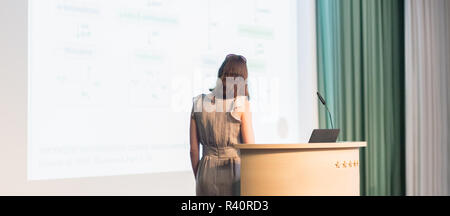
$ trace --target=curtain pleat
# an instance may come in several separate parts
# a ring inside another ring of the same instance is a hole
[[[343,0],[339,1],[331,0],[318,0],[316,10],[317,21],[318,73],[318,89],[326,98],[330,110],[333,116],[336,127],[341,129],[340,140],[351,141],[366,140],[369,144],[361,153],[361,195],[405,195],[404,127],[404,40],[403,1],[397,0]],[[321,128],[332,127],[324,108],[320,106],[319,115],[319,124]]]
[[[448,85],[449,81],[450,44],[449,40],[450,20],[449,14],[450,4],[449,0],[405,0],[405,60],[406,64],[405,71],[406,99],[406,155],[407,195],[450,195],[450,178],[449,151],[450,141],[449,136],[450,108],[449,89]]]

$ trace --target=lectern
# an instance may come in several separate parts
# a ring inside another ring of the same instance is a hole
[[[317,143],[295,144],[240,144],[235,146],[241,152],[241,195],[246,196],[270,196],[327,195],[360,196],[360,169],[359,152],[361,148],[366,146],[366,142],[338,142],[336,143]]]

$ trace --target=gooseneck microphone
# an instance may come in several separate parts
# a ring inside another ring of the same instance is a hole
[[[319,92],[317,92],[317,95],[322,104],[324,105],[329,115],[329,116],[331,123],[332,129],[334,129],[332,117],[330,112],[326,104],[326,102]]]

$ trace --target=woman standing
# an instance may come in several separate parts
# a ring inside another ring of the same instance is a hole
[[[240,156],[238,150],[233,147],[234,144],[250,143],[254,143],[254,136],[252,126],[248,89],[246,83],[248,76],[246,60],[243,56],[231,54],[227,56],[219,69],[216,87],[208,94],[201,94],[193,99],[193,106],[191,114],[190,127],[190,150],[192,167],[196,180],[196,193],[198,196],[229,195],[240,195]],[[199,162],[199,143],[201,143],[203,148],[202,158]]]

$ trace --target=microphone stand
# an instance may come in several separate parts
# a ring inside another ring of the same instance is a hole
[[[326,102],[319,92],[317,92],[318,97],[321,102],[325,107],[329,115],[329,116],[331,123],[332,129],[334,129],[333,121],[332,118],[331,113],[328,108],[326,104]]]

